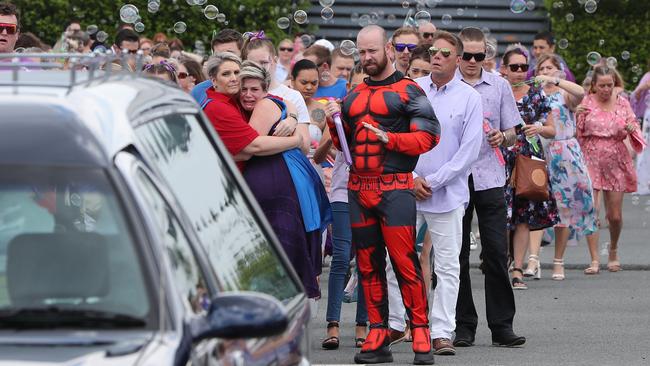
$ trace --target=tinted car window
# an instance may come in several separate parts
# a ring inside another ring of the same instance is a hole
[[[0,166],[0,276],[0,312],[11,310],[57,308],[64,311],[83,310],[121,314],[140,319],[152,319],[151,306],[134,241],[126,224],[125,216],[105,173],[99,169],[83,169]]]
[[[258,225],[256,219],[231,173],[194,115],[176,115],[154,120],[137,128],[136,133],[145,147],[144,154],[155,162],[189,216],[197,233],[209,256],[210,261],[224,287],[228,290],[244,290],[257,291],[272,295],[281,300],[292,298],[299,293],[299,288],[280,261],[274,248]]]
[[[157,225],[163,237],[163,242],[165,253],[173,271],[175,285],[188,311],[200,313],[208,309],[210,297],[207,292],[205,281],[188,240],[172,210],[151,181],[141,170],[137,172],[137,182],[150,210],[153,214]]]

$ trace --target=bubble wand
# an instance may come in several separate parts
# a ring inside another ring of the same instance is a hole
[[[340,112],[337,112],[332,115],[336,129],[339,140],[340,146],[343,153],[345,162],[348,166],[352,165],[352,160],[350,152],[345,135],[344,128],[340,116]],[[316,100],[320,103],[325,104],[330,101],[335,101],[335,98],[320,98]]]
[[[501,166],[505,166],[505,161],[502,153],[499,147],[493,147],[493,149],[498,160]],[[486,134],[491,130],[491,127],[488,120],[489,114],[490,113],[487,113],[483,116],[485,117],[483,123],[483,129]]]

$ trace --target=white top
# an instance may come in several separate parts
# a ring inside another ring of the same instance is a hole
[[[308,124],[311,122],[307,107],[303,97],[299,92],[295,90],[290,88],[283,84],[281,84],[268,92],[271,94],[280,97],[292,103],[296,107],[298,118],[298,123],[304,123]]]

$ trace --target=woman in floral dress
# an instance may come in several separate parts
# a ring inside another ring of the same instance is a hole
[[[555,125],[556,134],[545,149],[552,192],[559,212],[561,222],[555,226],[555,253],[552,280],[564,280],[563,256],[568,242],[579,240],[582,236],[586,236],[592,261],[590,266],[585,270],[585,274],[597,274],[599,270],[598,241],[596,219],[593,197],[592,185],[579,143],[575,137],[576,127],[573,112],[584,96],[584,90],[581,86],[558,77],[561,72],[562,65],[558,55],[548,54],[540,57],[537,64],[536,80],[544,85],[544,91],[548,96]],[[534,272],[539,273],[539,261],[530,261],[533,255],[536,259],[539,252],[542,232],[537,235],[531,234],[529,266],[524,275]]]
[[[517,141],[513,147],[505,151],[507,183],[508,183],[514,166],[516,156],[521,154],[527,157],[534,157],[544,160],[544,153],[538,135],[551,139],[555,134],[555,128],[548,101],[541,88],[525,83],[526,75],[528,68],[528,57],[526,52],[519,48],[515,48],[505,53],[503,60],[506,78],[511,84],[520,114],[524,122],[523,126],[516,126]],[[514,264],[512,271],[512,285],[514,290],[527,289],[526,283],[522,281],[523,275],[522,265],[530,240],[530,231],[539,230],[553,226],[560,221],[555,202],[552,196],[548,201],[538,202],[533,202],[526,199],[516,197],[516,193],[511,185],[507,184],[505,192],[508,211],[508,230],[512,232],[512,253]]]
[[[614,93],[615,87],[623,85],[616,85],[616,70],[605,66],[599,66],[594,69],[589,94],[584,99],[576,111],[578,139],[582,148],[594,189],[594,200],[598,218],[599,200],[604,196],[605,205],[610,234],[610,243],[607,269],[612,272],[620,271],[621,267],[617,252],[619,239],[622,229],[622,205],[624,193],[636,192],[637,186],[637,177],[632,158],[632,150],[628,137],[640,128],[628,100]]]

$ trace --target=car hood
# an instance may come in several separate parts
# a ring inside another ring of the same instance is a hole
[[[15,332],[0,332],[0,366],[11,365],[23,366],[28,365],[61,365],[72,366],[95,365],[130,365],[135,363],[148,349],[155,332],[139,331],[108,331],[104,332],[86,331],[17,331]]]

